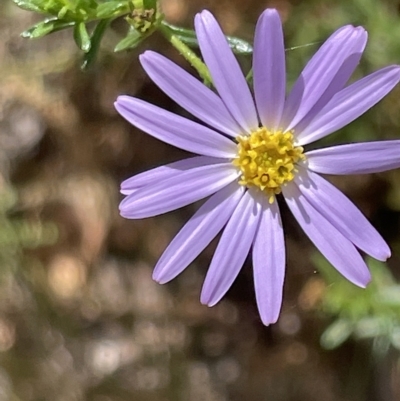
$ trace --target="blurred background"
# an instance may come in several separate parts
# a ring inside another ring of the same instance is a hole
[[[400,171],[361,176],[329,178],[360,207],[389,243],[394,254],[387,264],[368,261],[375,279],[365,291],[346,282],[317,253],[282,203],[288,259],[282,314],[277,324],[264,328],[256,310],[251,264],[249,260],[226,297],[213,309],[200,305],[199,298],[202,282],[215,247],[215,242],[177,279],[162,287],[151,280],[152,269],[163,250],[198,205],[154,218],[136,221],[123,220],[118,213],[120,181],[141,171],[188,156],[128,125],[114,110],[113,103],[118,94],[131,94],[188,117],[148,79],[138,62],[138,55],[148,48],[160,52],[190,71],[189,65],[162,36],[156,33],[131,52],[112,53],[126,26],[115,21],[104,37],[97,62],[86,72],[80,71],[81,56],[68,29],[36,40],[22,39],[19,34],[42,17],[20,9],[9,0],[0,3],[0,401],[229,401],[362,401],[400,401]],[[354,80],[388,64],[400,63],[400,2],[396,0],[280,0],[270,1],[248,0],[163,0],[160,4],[168,22],[192,29],[194,15],[206,7],[214,13],[227,33],[251,41],[257,16],[267,7],[278,7],[285,27],[289,85],[294,80],[311,55],[334,30],[345,24],[363,25],[369,33],[369,43]],[[355,122],[316,145],[335,143],[400,138],[400,88],[396,88],[380,103]],[[245,70],[250,69],[251,57],[239,58]]]

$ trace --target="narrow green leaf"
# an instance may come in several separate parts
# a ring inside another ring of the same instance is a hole
[[[116,46],[114,50],[116,52],[134,48],[147,36],[143,35],[137,31],[132,29],[125,38],[120,41]]]
[[[162,20],[162,25],[168,30],[170,34],[176,36],[183,42],[187,45],[191,47],[198,47],[198,43],[196,35],[194,30],[179,27],[168,23],[164,20],[163,22]]]
[[[324,332],[321,337],[320,341],[323,348],[328,349],[333,349],[339,346],[349,338],[352,333],[353,329],[353,325],[349,320],[343,319],[338,319],[331,324]]]
[[[101,41],[108,26],[112,19],[106,19],[108,20],[103,20],[98,23],[92,34],[91,39],[91,46],[89,51],[85,54],[82,65],[81,64],[81,69],[85,70],[89,68],[93,63],[98,53]]]
[[[230,46],[235,53],[240,54],[247,55],[251,55],[253,52],[253,47],[246,41],[240,38],[235,37],[231,36],[226,36],[227,39]]]
[[[69,22],[61,21],[56,18],[47,19],[33,26],[21,34],[22,37],[27,38],[33,39],[34,38],[38,38],[54,32],[74,26],[76,22]]]
[[[123,12],[127,13],[130,11],[128,2],[126,1],[122,1],[118,0],[116,1],[111,1],[104,3],[98,5],[96,11],[96,17],[100,19],[109,18],[119,15]]]
[[[73,34],[75,42],[80,49],[86,53],[90,50],[91,46],[91,40],[87,31],[86,26],[84,22],[80,22],[75,25]]]
[[[58,12],[57,17],[60,19],[64,19],[66,15],[70,10],[68,6],[65,6],[61,8]]]
[[[31,0],[13,0],[16,5],[21,8],[28,11],[39,12],[37,13],[42,13],[45,11],[42,9]]]
[[[367,316],[367,317],[362,318],[357,321],[355,333],[358,338],[374,338],[383,335],[388,331],[388,327],[390,327],[391,321],[385,318],[384,316],[382,317]]]
[[[165,21],[162,21],[162,24],[169,29],[171,33],[177,37],[184,43],[190,47],[198,47],[198,43],[196,35],[194,30],[183,28],[170,24]],[[252,54],[253,50],[252,46],[246,41],[242,39],[236,37],[230,36],[225,36],[232,50],[237,54],[249,55]]]

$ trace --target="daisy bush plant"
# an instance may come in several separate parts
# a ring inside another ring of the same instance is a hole
[[[357,118],[382,99],[400,81],[400,66],[394,65],[381,69],[350,85],[346,85],[360,59],[367,41],[367,33],[362,27],[344,26],[333,33],[310,60],[290,91],[286,87],[285,51],[281,21],[277,10],[267,9],[259,18],[255,31],[253,61],[254,94],[250,89],[218,23],[210,12],[204,11],[195,17],[195,28],[202,56],[211,76],[216,92],[161,55],[151,51],[145,52],[140,59],[143,67],[152,80],[173,100],[205,124],[200,124],[133,97],[120,96],[115,103],[116,109],[127,121],[158,139],[197,155],[137,175],[122,182],[122,193],[126,196],[120,206],[121,216],[131,219],[146,218],[171,211],[205,198],[209,197],[171,242],[156,265],[153,276],[157,282],[166,283],[182,272],[223,229],[222,234],[206,276],[201,294],[201,303],[214,306],[226,293],[237,276],[250,250],[252,254],[256,299],[262,321],[266,325],[276,322],[280,312],[285,269],[285,244],[277,197],[282,196],[305,233],[324,256],[340,273],[357,286],[365,287],[370,279],[370,273],[358,249],[383,262],[391,255],[388,245],[351,201],[319,174],[355,174],[379,172],[400,167],[400,140],[348,144],[308,151],[303,147],[340,129]]]

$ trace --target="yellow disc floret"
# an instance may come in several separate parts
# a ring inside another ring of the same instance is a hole
[[[274,200],[274,195],[281,193],[281,186],[293,180],[296,172],[296,163],[305,159],[302,146],[295,146],[294,142],[293,131],[284,132],[280,131],[270,131],[263,126],[247,136],[241,135],[236,138],[237,142],[238,150],[237,158],[233,159],[233,164],[239,168],[242,174],[238,183],[248,187],[257,187],[267,195],[271,204]]]

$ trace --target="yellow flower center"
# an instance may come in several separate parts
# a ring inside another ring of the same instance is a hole
[[[233,159],[233,164],[241,170],[242,174],[238,183],[248,187],[257,187],[269,197],[269,202],[273,203],[275,194],[281,193],[281,186],[294,179],[294,175],[297,171],[295,166],[298,161],[305,160],[302,147],[294,145],[293,131],[284,132],[280,131],[269,131],[266,127],[261,127],[247,136],[241,135],[236,138],[237,142],[238,150],[237,158]]]

